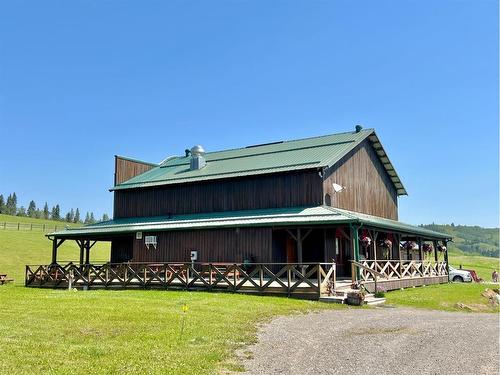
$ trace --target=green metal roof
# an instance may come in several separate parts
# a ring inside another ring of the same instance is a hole
[[[437,239],[449,238],[449,235],[429,230],[419,227],[373,216],[326,206],[308,207],[253,210],[221,212],[217,213],[182,215],[155,217],[134,218],[118,219],[85,226],[78,228],[69,228],[65,230],[48,234],[60,238],[74,238],[80,236],[98,236],[133,233],[138,231],[147,232],[178,230],[189,230],[234,227],[245,227],[250,226],[255,227],[278,226],[337,224],[351,223],[364,225]]]
[[[157,167],[143,173],[115,186],[112,190],[117,190],[173,184],[273,173],[307,169],[331,167],[360,143],[368,138],[373,145],[377,145],[376,151],[389,174],[397,190],[399,196],[407,193],[387,157],[373,129],[367,129],[356,132],[349,132],[310,138],[259,145],[242,148],[211,152],[205,153],[206,166],[199,170],[190,170],[190,156],[172,157],[167,159]]]

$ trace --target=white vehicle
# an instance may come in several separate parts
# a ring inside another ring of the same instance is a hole
[[[449,280],[455,282],[470,282],[472,281],[472,277],[469,271],[462,270],[458,269],[456,269],[450,266],[449,269]]]

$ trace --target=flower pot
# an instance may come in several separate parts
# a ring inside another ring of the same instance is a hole
[[[348,293],[347,296],[346,303],[350,305],[357,306],[359,306],[363,305],[364,301],[364,295],[363,295],[359,293]]]

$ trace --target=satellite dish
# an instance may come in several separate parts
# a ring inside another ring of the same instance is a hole
[[[335,193],[338,193],[344,190],[345,188],[344,186],[334,183],[333,184],[333,188]]]

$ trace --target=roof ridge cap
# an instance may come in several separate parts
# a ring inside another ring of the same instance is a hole
[[[272,141],[264,143],[261,145],[254,145],[257,147],[263,147],[271,144],[282,143],[288,143],[301,141],[322,138],[345,134],[354,134],[366,132],[373,132],[376,130],[373,128],[363,128],[360,132],[352,131],[348,131],[335,133],[325,134],[317,136],[313,136],[301,138],[284,140]],[[243,146],[239,147],[209,151],[205,152],[205,155],[210,154],[222,152],[241,150],[247,149],[250,146]],[[183,158],[186,156],[176,156],[179,158]]]

